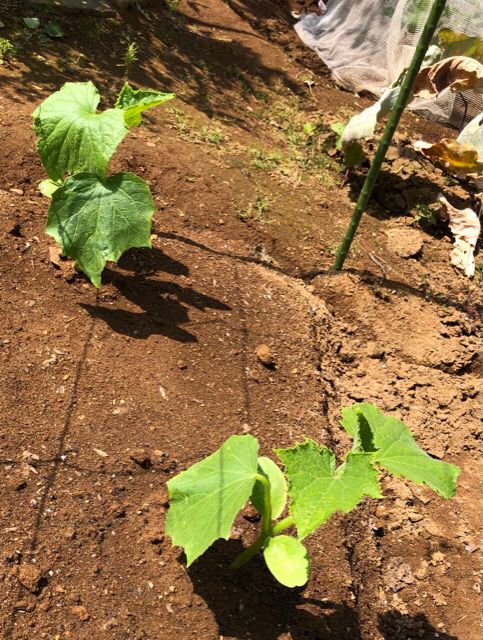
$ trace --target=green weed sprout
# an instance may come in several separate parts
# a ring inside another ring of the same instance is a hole
[[[136,42],[130,42],[127,46],[124,55],[124,62],[126,67],[131,67],[134,63],[138,61],[138,54],[139,48]]]
[[[219,538],[228,539],[236,516],[249,499],[261,516],[261,531],[258,537],[231,565],[237,570],[261,550],[269,570],[280,583],[288,587],[302,586],[307,582],[310,572],[308,553],[302,541],[338,512],[349,513],[366,497],[382,498],[379,476],[383,471],[426,485],[444,497],[449,498],[455,495],[457,479],[460,472],[459,467],[432,458],[419,447],[410,431],[401,420],[385,415],[371,404],[359,403],[342,410],[342,425],[353,440],[353,447],[338,467],[333,451],[308,439],[290,448],[274,450],[285,471],[267,456],[258,457],[259,443],[251,434],[231,436],[216,452],[168,481],[170,504],[165,529],[175,546],[183,547],[189,566]],[[296,537],[282,533],[291,528],[297,531]],[[284,516],[288,501],[288,513]]]
[[[0,64],[2,64],[6,59],[15,55],[16,49],[14,44],[7,38],[2,37],[0,40]]]

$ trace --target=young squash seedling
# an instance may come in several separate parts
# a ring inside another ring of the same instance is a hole
[[[372,404],[359,403],[342,410],[342,425],[353,439],[353,446],[342,464],[337,467],[334,452],[308,439],[290,448],[274,450],[284,467],[284,472],[268,457],[258,457],[259,442],[251,435],[232,435],[216,452],[168,481],[170,505],[165,529],[173,544],[184,549],[189,566],[219,538],[228,539],[236,516],[249,499],[262,518],[260,536],[231,565],[236,570],[262,550],[268,569],[280,583],[288,587],[302,586],[308,581],[310,566],[307,552],[302,540],[316,530],[337,512],[349,513],[365,497],[382,498],[379,476],[383,471],[426,485],[444,497],[449,498],[455,495],[457,479],[460,472],[459,467],[432,458],[420,448],[406,425],[398,419],[386,416]],[[297,536],[281,533],[292,527],[296,528]],[[288,501],[288,515],[282,517]]]
[[[174,94],[144,89],[134,90],[126,83],[121,91],[113,108],[97,113],[100,95],[92,82],[66,84],[46,99],[33,113],[33,125],[37,138],[37,149],[48,176],[39,186],[41,192],[52,200],[48,213],[46,232],[57,241],[63,255],[70,257],[98,288],[101,283],[101,275],[107,261],[116,262],[125,251],[134,247],[150,247],[151,221],[155,208],[147,183],[132,173],[119,173],[111,176],[107,175],[108,164],[118,146],[131,128],[142,124],[142,112],[174,98]]]

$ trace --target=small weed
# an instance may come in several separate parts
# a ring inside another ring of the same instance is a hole
[[[165,0],[166,4],[168,8],[171,12],[175,12],[178,11],[179,7],[179,0]]]
[[[419,204],[415,206],[418,211],[414,217],[413,223],[419,223],[426,224],[430,226],[436,226],[438,223],[438,217],[437,212],[433,211],[428,205],[424,204]]]
[[[270,102],[269,101],[269,94],[261,90],[254,89],[252,93],[257,100],[266,103]]]
[[[237,211],[237,216],[242,220],[251,220],[262,223],[267,222],[267,214],[273,201],[269,197],[258,194],[257,195],[254,201],[249,203],[247,209]]]
[[[14,57],[16,53],[16,48],[14,44],[7,38],[0,38],[0,64],[3,64],[5,60],[9,59]]]
[[[331,245],[330,244],[327,248],[327,250],[332,256],[336,256],[338,252],[339,248],[339,243]]]
[[[450,176],[444,176],[444,181],[446,186],[451,187],[458,186],[459,182],[455,179]]]
[[[223,134],[220,130],[212,129],[203,126],[199,133],[199,137],[201,141],[216,145],[220,145],[224,140]]]
[[[138,54],[139,48],[136,42],[130,42],[127,46],[123,56],[124,64],[129,68],[136,62],[138,61]]]
[[[483,262],[479,261],[481,262],[476,262],[475,267],[475,281],[480,284],[483,280]]]
[[[255,168],[268,171],[273,170],[276,166],[280,164],[282,157],[280,152],[276,151],[266,151],[262,149],[255,148],[251,148],[250,153],[252,158],[251,163]]]
[[[191,132],[191,128],[188,122],[188,117],[182,109],[175,108],[168,109],[168,112],[175,116],[175,121],[174,126],[182,138],[188,138]]]

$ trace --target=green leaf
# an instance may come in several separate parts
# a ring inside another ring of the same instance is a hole
[[[376,406],[366,403],[359,403],[342,410],[342,425],[354,439],[354,451],[365,451],[370,453],[374,463],[382,467],[396,476],[402,476],[419,484],[425,484],[444,497],[449,498],[455,495],[458,477],[461,470],[455,465],[446,463],[432,458],[418,446],[412,434],[403,422],[395,418],[384,415]]]
[[[135,126],[139,126],[142,122],[142,118],[141,113],[146,110],[157,106],[175,98],[177,96],[173,93],[164,93],[148,89],[141,89],[135,90],[126,82],[120,93],[116,102],[115,107],[124,111],[124,117],[126,126],[130,127]]]
[[[480,162],[483,162],[483,113],[479,113],[476,117],[472,119],[466,127],[462,130],[457,139],[458,142],[472,145],[478,151],[478,158]]]
[[[52,195],[61,187],[63,183],[61,181],[57,182],[53,181],[49,179],[45,179],[40,182],[38,186],[39,190],[44,197],[52,198]]]
[[[300,541],[290,536],[282,535],[270,538],[268,543],[263,552],[266,564],[273,575],[281,584],[291,588],[305,585],[310,575],[310,565],[308,557],[307,550]]]
[[[100,113],[95,112],[100,100],[100,95],[92,82],[84,83],[67,83],[58,91],[49,96],[33,113],[34,129],[37,136],[37,149],[49,177],[54,181],[64,178],[66,174],[85,171],[104,177],[109,161],[128,130],[124,122],[124,112],[119,109],[110,109]]]
[[[444,58],[456,56],[464,56],[473,58],[480,62],[483,57],[483,41],[481,37],[470,37],[463,33],[454,32],[450,29],[446,28],[439,31],[438,36],[441,45],[444,50]]]
[[[282,513],[285,507],[287,496],[287,484],[284,475],[278,465],[267,457],[263,456],[258,458],[258,473],[262,474],[267,477],[270,483],[270,492],[272,512],[272,520],[277,519]],[[251,501],[259,513],[263,515],[264,507],[264,488],[261,482],[257,481],[254,486],[251,497]]]
[[[48,22],[44,28],[44,33],[50,37],[53,38],[60,38],[64,36],[64,33],[62,29],[58,23],[50,21],[51,22]]]
[[[155,207],[147,185],[138,177],[131,173],[120,173],[103,180],[94,174],[80,173],[67,179],[63,186],[54,193],[48,214],[46,232],[58,242],[64,255],[73,258],[80,269],[88,276],[95,286],[100,286],[102,272],[107,261],[117,261],[123,252],[132,247],[150,247],[151,220]]]
[[[40,21],[39,18],[33,17],[25,17],[23,18],[22,19],[23,23],[30,29],[38,29],[40,25]]]
[[[344,156],[344,164],[349,168],[354,168],[360,165],[364,160],[366,156],[365,155],[361,144],[355,141],[351,141],[345,146],[343,150]]]
[[[336,142],[335,147],[338,151],[342,149],[342,136],[346,125],[342,122],[336,122],[331,125],[330,128],[336,135]]]
[[[181,546],[186,554],[188,566],[219,538],[228,539],[233,522],[238,512],[245,504],[250,496],[257,475],[257,466],[258,440],[249,434],[241,436],[231,436],[215,453],[168,481],[167,485],[171,499],[171,503],[166,522],[166,532],[172,539],[173,545]]]
[[[378,473],[372,464],[371,456],[364,453],[351,452],[344,463],[337,468],[334,454],[327,448],[319,446],[310,439],[289,449],[275,450],[285,467],[285,472],[289,480],[290,511],[301,539],[315,530],[337,512],[349,513],[366,495],[377,499],[381,496]]]

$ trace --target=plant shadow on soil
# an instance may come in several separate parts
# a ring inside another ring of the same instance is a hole
[[[213,614],[222,636],[254,640],[278,640],[282,633],[289,633],[292,640],[363,640],[355,609],[344,603],[303,597],[304,588],[290,589],[276,582],[267,569],[260,555],[235,572],[228,565],[245,549],[240,541],[230,540],[220,540],[187,570],[193,585],[194,593],[203,599]],[[425,633],[424,638],[437,638],[441,640],[459,640],[454,636],[448,635],[434,628],[423,613],[412,616],[391,610],[379,616],[378,626],[385,640],[406,640],[411,631],[423,629]],[[178,560],[185,562],[182,554]]]
[[[158,334],[180,342],[197,342],[196,336],[185,329],[180,325],[193,324],[188,313],[191,307],[202,311],[209,309],[227,312],[232,308],[215,298],[197,291],[190,286],[183,286],[175,282],[150,278],[160,272],[168,273],[177,276],[189,276],[189,270],[184,264],[170,257],[162,251],[154,247],[147,250],[139,249],[127,252],[118,263],[120,268],[132,272],[127,273],[106,269],[103,273],[104,283],[109,283],[120,293],[123,298],[139,307],[142,311],[135,311],[98,305],[84,304],[80,305],[93,317],[100,319],[107,323],[113,331],[137,339],[145,339],[151,335]],[[208,319],[204,322],[217,322],[218,318]]]

